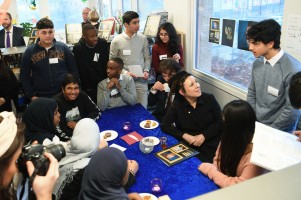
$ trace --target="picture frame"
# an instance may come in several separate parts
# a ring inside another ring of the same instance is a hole
[[[211,18],[210,19],[210,30],[213,31],[218,31],[220,30],[219,26],[220,28],[220,20],[219,19]]]
[[[31,29],[31,32],[30,37],[37,37],[37,28],[35,27]]]
[[[69,44],[74,44],[78,42],[82,36],[82,25],[80,24],[66,24],[65,27],[66,39],[66,43]]]
[[[35,43],[36,43],[37,39],[37,37],[30,37],[28,40],[27,46],[29,46]]]
[[[110,38],[110,36],[114,34],[114,32],[115,20],[113,19],[107,19],[102,21],[101,21],[99,25],[98,34],[99,37],[104,39],[108,41]]]
[[[147,18],[147,19],[144,30],[143,34],[148,37],[157,37],[157,34],[158,28],[160,24],[161,19],[161,15],[149,15]]]

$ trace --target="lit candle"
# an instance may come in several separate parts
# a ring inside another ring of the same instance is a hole
[[[124,122],[123,126],[123,130],[128,131],[132,128],[131,127],[130,122]]]
[[[159,192],[161,189],[159,185],[153,185],[152,191],[155,192]]]

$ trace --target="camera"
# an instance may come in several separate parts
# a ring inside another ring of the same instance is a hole
[[[39,144],[28,144],[23,146],[21,155],[18,159],[18,167],[19,171],[23,174],[24,177],[29,177],[27,170],[26,163],[26,161],[31,161],[33,164],[38,175],[45,176],[47,172],[50,162],[48,158],[44,156],[44,152],[46,152],[51,153],[59,162],[66,154],[66,152],[62,144],[51,144],[46,146]]]

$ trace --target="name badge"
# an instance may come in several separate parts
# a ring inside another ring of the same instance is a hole
[[[98,62],[99,58],[99,53],[95,53],[93,61]]]
[[[114,89],[112,89],[110,93],[112,97],[113,96],[115,95],[118,94],[118,91],[115,87]]]
[[[163,55],[159,55],[159,58],[160,60],[167,59],[167,54]]]
[[[58,58],[49,58],[49,62],[50,64],[54,64],[58,63]]]
[[[131,50],[123,50],[123,55],[131,55]]]
[[[276,97],[278,97],[279,91],[279,90],[273,87],[269,86],[268,87],[268,93]]]

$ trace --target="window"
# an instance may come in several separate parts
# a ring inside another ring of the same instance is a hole
[[[163,11],[163,0],[138,0],[138,5],[139,11],[138,11],[140,18],[140,27],[139,31],[143,32],[144,28],[146,23],[147,17],[150,13],[158,11]]]
[[[39,21],[40,17],[40,11],[38,6],[36,10],[32,10],[29,6],[31,5],[26,1],[22,0],[17,0],[18,13],[18,17],[19,19],[18,23],[27,22],[31,22],[29,23],[35,24],[38,19]]]
[[[260,21],[264,19],[273,18],[281,24],[282,23],[282,19],[284,4],[284,0],[215,0],[211,1],[205,0],[197,0],[197,34],[196,41],[196,64],[195,69],[216,78],[227,82],[244,90],[246,90],[250,82],[251,76],[252,64],[255,59],[252,53],[246,50],[237,49],[238,31],[239,20],[254,21]],[[221,38],[219,39],[219,43],[217,44],[209,42],[209,36],[210,18],[215,18],[220,19],[220,32],[222,32],[222,27],[223,19],[231,19],[235,20],[235,30],[233,47],[221,45]]]

